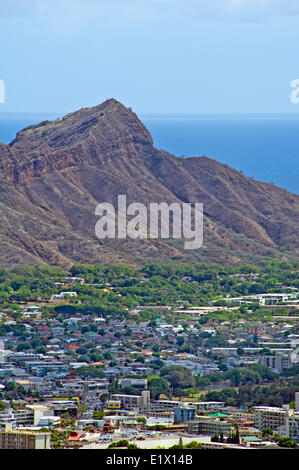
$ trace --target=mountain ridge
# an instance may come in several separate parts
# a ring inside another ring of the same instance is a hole
[[[67,266],[73,263],[92,262],[136,264],[152,260],[161,260],[182,262],[205,261],[238,262],[246,259],[257,260],[263,257],[280,257],[284,259],[298,259],[299,197],[273,185],[253,180],[224,164],[205,156],[182,159],[155,148],[150,133],[134,113],[116,100],[110,99],[95,107],[82,109],[58,119],[30,126],[18,132],[15,139],[7,145],[0,143],[0,262],[6,267],[23,261],[28,264],[45,263]],[[93,212],[98,202],[110,202],[116,205],[118,194],[126,194],[129,202],[140,202],[202,202],[204,207],[204,247],[194,253],[186,253],[181,242],[172,240],[98,240],[95,236],[94,229],[97,218]]]

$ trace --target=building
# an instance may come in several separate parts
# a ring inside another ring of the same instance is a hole
[[[111,401],[120,401],[122,408],[127,409],[132,409],[136,408],[141,409],[145,409],[149,408],[150,404],[150,392],[146,390],[141,392],[141,396],[137,395],[129,395],[115,394],[111,396]]]
[[[299,442],[299,413],[297,412],[296,412],[289,416],[288,415],[286,428],[287,430],[287,437],[291,437],[294,440],[298,442]]]
[[[23,317],[24,319],[28,318],[37,317],[41,312],[41,307],[39,306],[28,306],[24,312],[23,313]]]
[[[136,388],[138,390],[146,390],[147,388],[147,379],[142,379],[128,378],[124,378],[119,380],[119,386],[122,388],[128,387],[128,386]]]
[[[69,297],[76,297],[77,295],[77,293],[75,292],[62,292],[59,294],[54,294],[51,296],[51,300],[64,300],[68,298]]]
[[[195,419],[196,415],[196,407],[179,406],[174,409],[174,414],[176,423],[179,424],[187,422]]]
[[[214,410],[220,409],[224,407],[224,402],[209,401],[207,402],[198,402],[194,403],[194,404],[199,412],[202,412],[216,409]]]
[[[295,392],[295,408],[296,412],[299,412],[299,392]]]
[[[27,392],[30,391],[35,390],[36,388],[36,383],[29,380],[23,379],[24,380],[20,379],[19,380],[15,380],[15,384],[16,386],[20,386],[24,388]]]
[[[265,365],[273,370],[281,371],[285,369],[291,368],[293,365],[291,358],[291,353],[289,352],[285,354],[275,354],[274,356],[270,355],[263,355],[261,358],[261,364]]]
[[[21,408],[16,410],[13,410],[13,417],[17,426],[24,425],[33,425],[34,423],[34,411],[26,407],[25,408]]]
[[[78,403],[74,400],[56,400],[49,404],[51,411],[54,416],[60,416],[67,413],[68,414],[70,418],[77,418],[78,408]]]
[[[177,400],[156,400],[152,402],[151,403],[150,411],[155,412],[174,412],[174,409],[182,404],[183,403]]]
[[[255,406],[254,409],[254,417],[255,427],[261,431],[266,428],[268,428],[279,433],[285,436],[286,432],[285,428],[287,423],[287,419],[293,412],[287,407],[277,408],[279,407],[259,406]]]
[[[113,409],[121,409],[122,404],[120,400],[112,399],[114,400],[109,400],[107,403],[107,408],[112,410]]]
[[[54,427],[54,426],[60,422],[60,417],[52,416],[46,416],[44,415],[39,419],[38,426],[50,428]]]
[[[226,436],[232,433],[234,428],[231,424],[218,418],[215,418],[207,416],[199,416],[193,421],[188,421],[188,433],[192,434],[203,435],[210,435],[212,436],[216,434],[220,435],[221,433]]]
[[[15,431],[0,432],[0,449],[50,449],[50,432],[46,432],[23,430],[13,430]]]
[[[50,409],[48,406],[37,404],[34,404],[30,405],[26,405],[26,409],[31,412],[31,413],[33,420],[33,424],[35,425],[39,425],[40,421],[44,416],[49,415],[50,411]]]

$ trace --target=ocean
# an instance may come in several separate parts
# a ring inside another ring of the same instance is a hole
[[[181,157],[206,155],[230,166],[257,180],[273,183],[296,194],[299,194],[299,115],[141,115],[141,120],[152,134],[155,146]],[[14,138],[17,131],[29,125],[37,123],[47,119],[54,119],[60,115],[52,114],[16,114],[0,113],[0,141],[8,143]]]

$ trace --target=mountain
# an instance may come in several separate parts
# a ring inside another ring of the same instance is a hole
[[[264,257],[277,257],[290,260],[299,258],[299,197],[273,185],[252,180],[236,170],[207,157],[178,158],[155,148],[150,134],[135,114],[116,100],[111,99],[98,106],[82,109],[58,119],[30,126],[18,132],[15,139],[8,145],[0,143],[0,262],[3,267],[19,263],[30,264],[44,263],[68,267],[74,263],[100,263],[136,265],[145,262],[173,261],[178,262],[211,261],[235,263],[241,261],[252,262]],[[204,210],[204,246],[198,250],[185,250],[182,240],[149,239],[145,240],[99,240],[95,235],[95,225],[99,217],[95,215],[95,207],[100,202],[111,202],[117,207],[118,194],[126,194],[128,203],[139,202],[147,205],[151,202],[202,202]]]

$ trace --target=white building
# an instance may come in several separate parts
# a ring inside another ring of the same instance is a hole
[[[62,292],[59,294],[54,294],[51,296],[51,300],[64,300],[68,298],[69,297],[76,297],[77,295],[77,293],[75,292]]]

